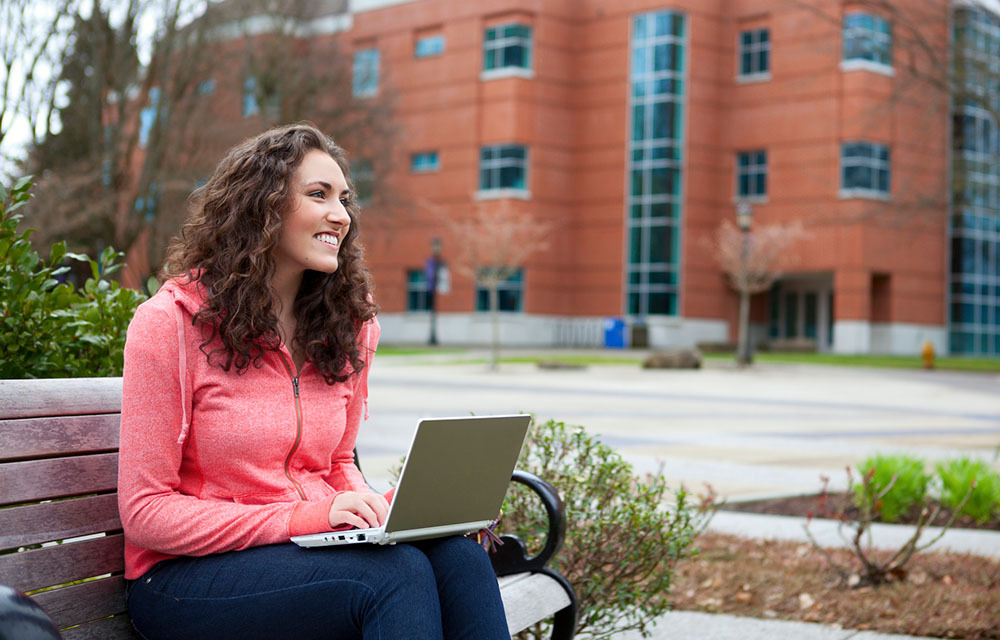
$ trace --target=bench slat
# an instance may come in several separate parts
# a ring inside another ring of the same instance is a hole
[[[78,415],[120,412],[122,381],[120,377],[110,378],[70,378],[14,380],[0,380],[0,419],[29,417]]]
[[[5,583],[24,592],[109,573],[124,571],[124,537],[121,533],[109,536],[45,547],[18,553],[0,555],[0,575]]]
[[[107,617],[108,615],[126,612],[124,577],[113,576],[36,594],[33,599],[44,608],[57,627],[62,628]]]
[[[117,616],[113,618],[104,619],[67,630],[61,632],[63,640],[136,640],[140,637],[135,633],[127,616]]]
[[[24,546],[96,533],[121,530],[121,526],[117,504],[117,494],[105,494],[55,502],[0,509],[0,550],[13,549]]]
[[[509,633],[512,635],[530,626],[536,622],[550,617],[570,604],[569,596],[557,581],[541,572],[533,574],[520,574],[500,579],[501,594],[506,614]]]
[[[117,452],[74,457],[32,461],[12,462],[0,464],[0,505],[24,503],[68,496],[115,491],[117,483]]]
[[[34,458],[72,455],[117,450],[119,443],[120,414],[102,414],[98,415],[14,419],[0,421],[0,461],[22,458]]]

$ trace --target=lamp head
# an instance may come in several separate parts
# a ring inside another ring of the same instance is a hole
[[[739,229],[744,232],[749,232],[752,224],[752,206],[748,203],[744,202],[740,202],[737,206],[736,216]]]

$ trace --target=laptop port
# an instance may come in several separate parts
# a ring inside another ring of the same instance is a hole
[[[360,541],[365,541],[366,539],[366,534],[358,534],[357,538],[359,542]]]

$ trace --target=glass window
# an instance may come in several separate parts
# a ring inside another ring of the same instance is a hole
[[[443,35],[436,35],[418,38],[415,43],[414,54],[415,58],[421,58],[442,55],[445,48],[445,40]]]
[[[841,189],[848,191],[856,191],[887,195],[890,193],[890,177],[891,173],[889,148],[882,144],[863,142],[843,142],[841,152],[841,168],[842,174]]]
[[[770,71],[769,65],[770,47],[769,30],[765,28],[756,30],[744,31],[740,34],[739,47],[739,76],[767,75]]]
[[[198,84],[196,90],[199,95],[210,95],[214,93],[216,85],[214,78],[211,78]]]
[[[518,312],[522,310],[523,302],[523,269],[519,269],[498,285],[498,310],[502,312]],[[489,290],[477,283],[476,294],[476,309],[480,312],[490,311],[489,296]]]
[[[527,160],[527,152],[526,147],[518,145],[497,145],[483,147],[481,151],[480,168],[480,190],[513,189],[526,190]]]
[[[516,23],[500,25],[485,30],[483,49],[483,71],[510,68],[531,69],[532,30],[530,26]]]
[[[357,51],[354,55],[353,66],[353,95],[357,97],[368,97],[376,95],[378,90],[379,60],[379,50],[372,48]]]
[[[407,311],[430,311],[430,303],[428,292],[427,276],[424,269],[408,269],[407,272]]]
[[[881,17],[863,13],[855,13],[845,16],[843,27],[843,61],[864,60],[890,67],[892,66],[892,46],[891,31],[889,23]]]
[[[411,155],[411,172],[416,173],[434,172],[440,169],[438,151],[425,152],[415,153]]]
[[[373,165],[370,159],[360,158],[352,162],[350,167],[351,179],[355,190],[358,203],[362,205],[369,204],[372,199],[374,190],[375,176]]]
[[[627,200],[625,204],[626,239],[625,310],[631,315],[676,315],[678,307],[679,229],[675,222],[681,214],[680,208],[683,171],[682,143],[683,135],[685,15],[671,11],[657,11],[634,16],[631,46],[631,65],[628,89],[630,125],[627,153],[628,169]]]
[[[257,78],[251,75],[246,77],[244,81],[242,109],[243,117],[248,117],[256,115],[260,112],[260,107],[257,95]]]
[[[765,150],[748,151],[737,153],[737,197],[765,197],[767,193],[767,154]]]
[[[159,87],[154,87],[149,90],[148,94],[149,104],[140,111],[140,124],[138,145],[143,149],[147,146],[152,129],[156,119],[159,102],[160,92]]]

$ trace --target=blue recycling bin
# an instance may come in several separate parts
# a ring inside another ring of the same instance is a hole
[[[614,317],[604,319],[604,346],[607,348],[624,348],[625,344],[625,322],[622,318]]]

